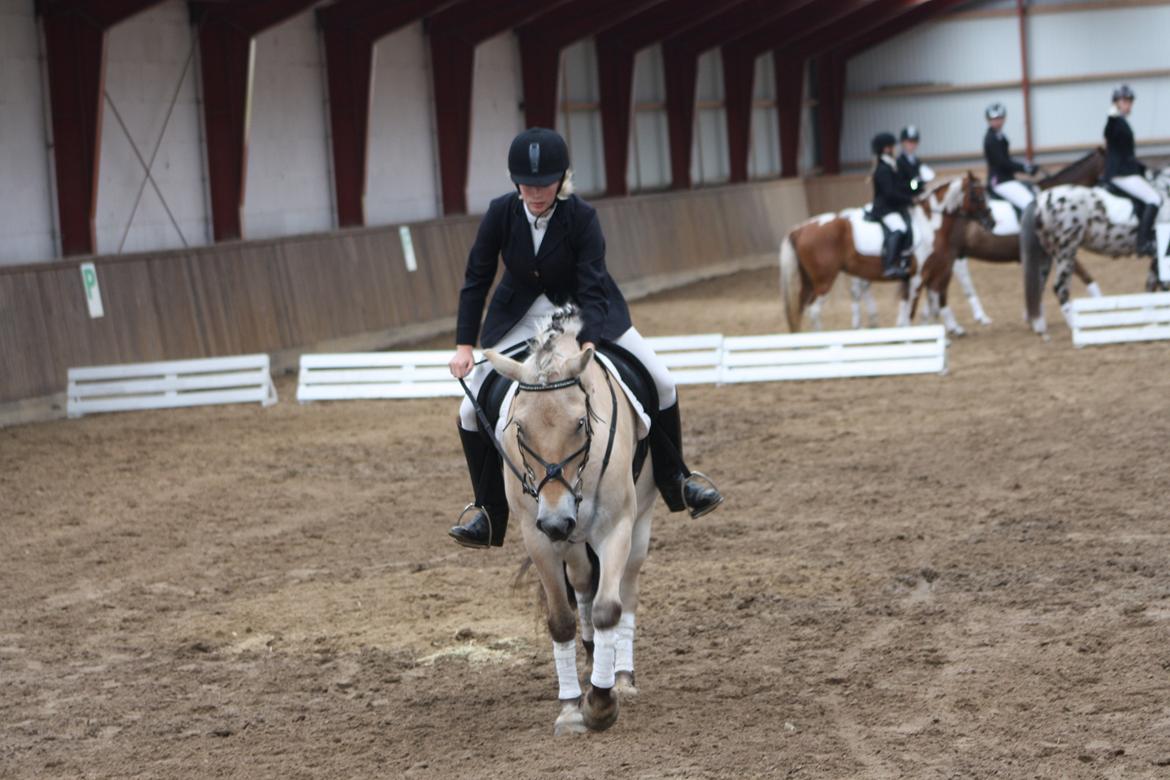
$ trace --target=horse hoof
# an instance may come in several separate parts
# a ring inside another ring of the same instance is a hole
[[[967,331],[960,326],[956,326],[955,328],[950,331],[950,335],[956,338],[960,338],[967,335]]]
[[[976,322],[981,325],[988,326],[992,324],[992,319],[985,315],[976,318]]]
[[[598,732],[608,730],[617,721],[619,707],[617,698],[613,693],[613,689],[600,689],[591,687],[582,699],[581,712],[584,724],[589,730]]]
[[[562,710],[554,725],[554,735],[558,737],[585,733],[587,730],[578,700],[564,703]]]
[[[637,696],[638,692],[635,682],[635,677],[633,672],[622,671],[616,673],[614,691],[624,698]]]

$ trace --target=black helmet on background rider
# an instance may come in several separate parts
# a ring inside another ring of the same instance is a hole
[[[1002,103],[996,102],[988,106],[985,111],[985,117],[989,120],[1006,117],[1006,109]]]
[[[893,134],[888,132],[881,132],[874,136],[871,142],[871,148],[875,156],[881,156],[887,148],[895,146],[897,141]]]
[[[913,125],[908,125],[901,130],[899,137],[901,141],[920,141],[920,134],[918,128]]]
[[[516,185],[547,186],[561,180],[569,167],[569,154],[567,145],[563,138],[555,131],[543,128],[530,128],[517,135],[511,144],[508,156],[508,168],[512,180]]]
[[[1131,88],[1126,84],[1122,84],[1115,89],[1112,94],[1112,101],[1117,102],[1118,100],[1125,99],[1133,101],[1135,98],[1135,94]]]

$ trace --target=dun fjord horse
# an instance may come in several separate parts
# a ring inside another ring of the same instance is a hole
[[[863,219],[860,209],[850,209],[838,215],[826,214],[815,217],[792,229],[782,242],[780,254],[781,291],[790,332],[799,332],[804,309],[808,307],[813,329],[821,330],[821,308],[838,274],[843,272],[864,280],[882,281],[880,251],[882,235],[880,225]],[[910,210],[914,244],[910,275],[915,275],[932,251],[934,231],[922,206],[916,205]],[[902,280],[898,326],[910,325],[909,280]],[[964,189],[956,186],[947,207],[956,209],[961,205]],[[859,234],[863,236],[871,255],[859,250],[856,241]]]
[[[510,514],[520,525],[525,545],[543,588],[560,690],[561,709],[553,730],[558,735],[608,729],[618,718],[617,692],[635,693],[633,670],[634,614],[637,606],[639,572],[648,552],[652,511],[657,495],[649,461],[643,467],[635,484],[632,471],[638,432],[634,409],[609,369],[595,359],[592,349],[580,350],[576,338],[580,325],[571,306],[558,311],[531,343],[532,355],[522,363],[489,350],[484,353],[500,374],[518,383],[501,443],[514,473],[505,475]],[[580,613],[582,637],[587,647],[594,643],[591,687],[582,696],[576,662],[576,619],[567,588],[572,586]]]
[[[968,258],[997,263],[1018,263],[1021,258],[1018,222],[1013,206],[1006,200],[989,200],[996,223],[994,229],[975,220],[966,222],[958,241],[948,245],[946,253],[933,255],[923,267],[923,276],[938,279],[956,277],[971,307],[973,318],[980,324],[992,324],[985,312],[970,273]],[[1055,173],[1036,182],[1041,191],[1062,184],[1077,184],[1090,187],[1099,179],[1104,169],[1105,152],[1098,148]],[[854,327],[860,327],[860,303],[863,296],[870,315],[870,325],[876,321],[876,305],[866,283],[857,280],[852,288],[855,304]],[[1086,269],[1079,262],[1074,264],[1074,272],[1088,286],[1089,295],[1100,295],[1100,289]],[[940,212],[946,189],[939,187],[931,192],[926,206],[935,216]],[[947,288],[939,289],[940,307],[946,308]],[[931,221],[937,226],[936,216]]]
[[[1116,257],[1134,254],[1137,240],[1137,220],[1129,200],[1109,193],[1102,188],[1063,185],[1041,193],[1033,207],[1029,207],[1022,224],[1021,242],[1025,281],[1025,294],[1028,317],[1036,333],[1046,336],[1048,329],[1040,306],[1043,288],[1052,264],[1057,268],[1054,290],[1063,312],[1069,300],[1068,282],[1074,264],[1077,250],[1083,247],[1099,254]],[[1163,200],[1158,222],[1170,221],[1170,166],[1159,171],[1152,182]],[[1157,278],[1156,263],[1152,263],[1147,273],[1146,290],[1164,288]]]

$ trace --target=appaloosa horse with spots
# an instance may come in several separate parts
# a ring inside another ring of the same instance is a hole
[[[1069,300],[1068,284],[1077,250],[1082,247],[1094,252],[1113,257],[1134,255],[1137,241],[1137,220],[1130,201],[1098,188],[1063,185],[1041,193],[1034,205],[1025,212],[1021,230],[1027,312],[1034,331],[1044,336],[1047,329],[1041,306],[1042,289],[1052,265],[1056,268],[1054,292],[1064,312]],[[1157,222],[1170,221],[1170,168],[1163,168],[1154,178],[1153,184],[1164,200]],[[1156,265],[1151,262],[1146,289],[1165,288],[1157,279]]]

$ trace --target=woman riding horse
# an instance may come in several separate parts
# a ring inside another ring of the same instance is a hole
[[[991,189],[995,194],[1010,202],[1022,213],[1034,200],[1034,194],[1028,186],[1015,180],[1015,174],[1021,172],[1031,175],[1039,169],[1032,162],[1016,160],[1010,157],[1008,140],[1002,132],[1002,128],[1006,120],[1006,108],[1000,103],[992,103],[984,112],[989,126],[984,139],[984,153],[988,167],[988,182]]]
[[[896,161],[897,169],[900,175],[909,182],[912,190],[916,193],[920,192],[924,186],[935,179],[935,172],[917,156],[917,151],[921,138],[918,128],[912,124],[902,129],[899,136],[901,149]]]
[[[715,488],[693,479],[682,458],[681,424],[676,387],[666,367],[633,326],[625,299],[605,266],[605,243],[595,209],[572,193],[568,147],[556,131],[534,127],[519,134],[509,147],[508,168],[516,190],[492,200],[469,254],[458,310],[455,355],[448,364],[453,377],[467,379],[471,394],[476,394],[491,371],[490,364],[475,365],[472,348],[478,337],[484,347],[500,347],[506,353],[536,335],[537,323],[569,301],[578,305],[583,322],[577,338],[583,349],[607,339],[638,358],[654,380],[660,407],[651,436],[651,451],[655,480],[671,512],[687,509],[694,518],[712,511],[724,499]],[[466,397],[460,409],[459,432],[476,499],[461,516],[474,509],[471,519],[450,529],[450,536],[466,547],[502,546],[509,516],[500,457],[491,441],[480,433],[475,405]],[[502,255],[505,271],[488,308],[480,336],[480,317]]]
[[[1136,158],[1134,134],[1126,118],[1131,112],[1136,93],[1128,86],[1123,84],[1114,90],[1112,97],[1113,104],[1104,129],[1107,156],[1104,179],[1144,204],[1139,219],[1137,238],[1137,254],[1155,256],[1154,222],[1161,205],[1161,198],[1144,176],[1147,167]]]
[[[898,262],[902,244],[908,233],[910,221],[906,212],[914,203],[915,193],[910,183],[899,174],[893,155],[896,140],[891,133],[883,132],[874,137],[871,144],[876,160],[872,176],[874,193],[872,211],[873,218],[881,220],[888,230],[883,246],[882,259],[882,277],[890,279],[905,279],[909,277],[909,271]]]

